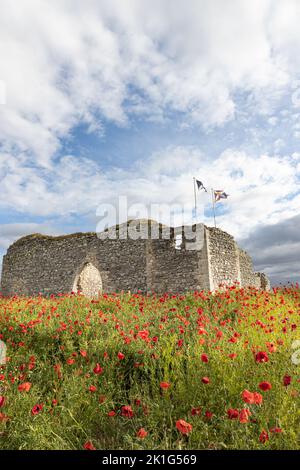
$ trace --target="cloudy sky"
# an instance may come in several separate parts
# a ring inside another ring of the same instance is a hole
[[[265,271],[275,283],[299,280],[300,244],[300,55],[299,0],[147,0],[23,0],[19,2],[0,0],[0,255],[4,254],[9,244],[22,235],[34,232],[54,234],[97,229],[97,207],[104,203],[116,202],[118,195],[127,196],[129,203],[183,204],[193,209],[193,175],[202,180],[208,188],[225,189],[231,196],[216,207],[218,227],[231,232],[254,258],[256,268]],[[197,220],[212,225],[210,197],[201,192],[198,202],[200,209]]]

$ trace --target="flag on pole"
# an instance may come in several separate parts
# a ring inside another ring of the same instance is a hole
[[[215,202],[217,202],[221,199],[227,199],[229,195],[225,192],[222,190],[214,190],[214,194]]]
[[[206,193],[207,191],[207,190],[204,186],[202,182],[196,179],[196,182],[198,190],[199,190],[203,189]]]

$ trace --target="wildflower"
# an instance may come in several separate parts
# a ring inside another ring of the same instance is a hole
[[[70,359],[66,359],[68,360],[66,361],[68,365],[71,365],[75,363],[75,359],[71,358],[68,358]]]
[[[118,352],[118,355],[117,355],[119,359],[119,360],[123,360],[125,357],[125,356],[122,352]]]
[[[256,352],[255,359],[257,363],[261,363],[268,362],[269,360],[268,356],[266,352],[261,351],[257,353]]]
[[[270,353],[272,353],[276,352],[277,348],[275,344],[268,342],[267,341],[266,345]]]
[[[89,391],[93,393],[94,392],[96,392],[97,388],[96,386],[92,385],[89,387]]]
[[[5,400],[6,400],[4,396],[0,396],[0,408],[4,406]]]
[[[251,416],[251,413],[249,409],[247,408],[243,408],[239,413],[239,419],[240,423],[247,423],[249,420],[249,416]]]
[[[202,354],[201,357],[201,361],[205,363],[208,363],[209,359],[207,354]]]
[[[209,420],[213,417],[213,413],[208,410],[205,412],[205,417]]]
[[[261,394],[257,392],[251,392],[246,389],[242,392],[242,397],[244,402],[250,404],[261,404],[263,399]]]
[[[32,415],[36,415],[40,413],[41,412],[43,408],[43,404],[36,404],[32,409],[31,411]]]
[[[113,410],[112,410],[108,412],[108,416],[110,417],[114,417],[116,414],[117,413]]]
[[[271,390],[272,386],[270,382],[264,381],[259,384],[259,388],[263,391],[266,391]]]
[[[239,415],[239,411],[236,409],[231,409],[231,408],[227,410],[227,415],[229,419],[238,419]]]
[[[132,418],[134,414],[132,409],[130,405],[126,406],[122,406],[121,410],[121,414],[123,417]]]
[[[192,408],[191,413],[193,416],[198,415],[200,415],[202,411],[200,407],[196,408]]]
[[[104,370],[100,365],[101,364],[97,363],[93,370],[93,372],[97,375],[102,374]]]
[[[283,382],[284,386],[287,386],[291,384],[292,378],[291,376],[287,375],[286,374],[283,378]]]
[[[170,387],[170,383],[166,382],[161,382],[160,384],[160,388],[164,389],[168,389]]]
[[[93,445],[91,441],[87,441],[83,446],[84,449],[87,450],[96,450],[96,449]]]
[[[29,391],[31,387],[31,383],[29,382],[25,382],[23,383],[18,386],[18,390],[21,392],[25,391],[27,392]]]
[[[267,432],[264,430],[263,430],[260,435],[259,438],[260,442],[264,444],[265,442],[269,440],[269,436]]]
[[[188,423],[184,420],[183,419],[179,419],[176,423],[176,427],[178,430],[180,432],[185,435],[188,435],[192,430],[192,425]]]
[[[148,434],[148,433],[144,428],[140,428],[136,435],[137,435],[138,438],[144,439]]]
[[[149,331],[147,330],[141,330],[143,331],[139,331],[137,334],[137,337],[138,335],[141,339],[145,340],[148,339],[149,335]]]
[[[278,427],[273,427],[275,428],[271,428],[270,431],[272,433],[282,433],[282,429]]]
[[[203,377],[202,379],[202,383],[207,384],[211,383],[210,382],[210,379],[207,377]]]

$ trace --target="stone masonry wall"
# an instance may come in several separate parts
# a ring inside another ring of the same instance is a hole
[[[87,262],[91,262],[99,271],[102,279],[103,291],[108,292],[119,290],[146,290],[147,286],[145,241],[141,240],[132,241],[122,240],[99,240],[95,234],[77,234],[72,236],[60,237],[46,237],[40,236],[26,237],[13,244],[9,249],[3,260],[2,283],[1,290],[4,295],[15,294],[36,295],[40,292],[44,294],[71,292],[75,281]]]
[[[208,252],[210,271],[210,281],[211,289],[216,289],[221,284],[226,284],[230,285],[237,281],[240,281],[240,279],[238,249],[233,237],[227,233],[217,228],[210,228],[206,227],[206,232],[208,248]]]
[[[157,292],[180,292],[207,289],[209,289],[208,263],[206,246],[203,237],[205,233],[203,225],[199,224],[198,226],[186,227],[184,231],[181,226],[174,229],[170,240],[150,240],[148,246],[148,256],[147,254],[149,276],[148,281],[148,289]],[[181,235],[181,245],[175,249],[176,239],[177,235]],[[197,237],[194,230],[198,228]],[[190,238],[191,236],[196,238]]]
[[[94,293],[101,290],[108,293],[117,291],[166,292],[180,292],[207,289],[212,290],[217,289],[220,284],[232,284],[239,280],[243,286],[251,285],[268,289],[268,280],[265,275],[253,272],[251,259],[247,253],[239,249],[232,236],[218,229],[205,227],[201,225],[196,227],[202,228],[203,237],[196,240],[194,249],[190,249],[192,244],[183,237],[181,246],[175,247],[178,228],[170,228],[170,238],[165,240],[163,231],[169,227],[157,225],[161,232],[158,239],[123,239],[120,235],[126,228],[126,223],[118,227],[118,236],[114,239],[105,238],[99,239],[95,233],[82,233],[58,237],[50,237],[37,234],[21,238],[10,247],[4,257],[2,270],[1,291],[4,295],[29,295],[66,293],[83,286],[86,292]],[[143,237],[148,231],[148,221],[142,223]],[[90,279],[93,284],[89,287]]]
[[[239,258],[240,271],[241,277],[241,282],[243,286],[249,285],[254,286],[259,288],[260,286],[260,277],[256,275],[253,270],[253,265],[252,260],[248,253],[243,250],[239,248],[238,250]]]

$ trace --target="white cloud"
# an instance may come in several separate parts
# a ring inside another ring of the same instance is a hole
[[[1,108],[0,139],[7,149],[20,149],[41,164],[49,167],[52,155],[60,148],[60,141],[78,122],[85,122],[91,131],[98,130],[103,131],[103,120],[109,120],[124,126],[135,112],[151,119],[161,120],[168,111],[177,111],[186,115],[186,121],[208,126],[220,125],[234,117],[236,105],[235,93],[242,90],[251,93],[256,112],[270,113],[289,82],[296,77],[300,36],[297,20],[300,2],[290,0],[288,4],[274,0],[229,0],[224,7],[223,0],[211,1],[190,0],[188,8],[182,0],[173,0],[171,9],[168,0],[127,0],[123,2],[114,0],[86,1],[52,0],[28,0],[15,4],[8,0],[2,0],[0,24],[0,78],[5,82],[7,90],[7,105]]]
[[[192,176],[198,176],[210,187],[222,186],[231,196],[218,210],[218,223],[236,236],[246,236],[250,230],[265,223],[274,224],[299,213],[300,201],[298,181],[300,169],[299,154],[281,156],[284,142],[288,146],[288,138],[277,137],[274,141],[275,155],[270,156],[258,151],[254,154],[236,150],[234,144],[213,160],[198,147],[181,146],[167,147],[124,170],[113,168],[104,171],[101,164],[73,155],[65,155],[61,146],[78,124],[85,124],[88,132],[105,134],[106,123],[112,122],[120,126],[129,126],[133,117],[162,122],[177,114],[181,118],[173,124],[181,129],[199,125],[207,131],[237,118],[241,127],[250,126],[249,120],[260,114],[273,130],[278,123],[289,126],[294,137],[299,138],[299,109],[300,31],[298,24],[300,5],[299,0],[227,0],[225,9],[224,0],[188,0],[172,0],[149,0],[28,0],[16,3],[9,0],[2,0],[0,23],[0,80],[5,91],[5,103],[0,106],[0,208],[39,217],[67,217],[70,212],[91,217],[99,203],[114,200],[118,194],[127,194],[133,202],[179,202],[193,205]],[[258,124],[253,126],[250,138],[258,147],[265,131]],[[31,226],[12,227],[16,235],[39,227]],[[1,245],[6,245],[11,238],[1,226]],[[239,110],[241,94],[246,108]]]
[[[217,206],[218,222],[221,227],[237,236],[246,236],[248,232],[263,223],[276,223],[283,218],[291,217],[299,212],[300,202],[299,186],[300,164],[299,156],[270,156],[266,155],[254,156],[232,149],[227,149],[212,161],[197,147],[184,147],[169,147],[137,163],[127,170],[116,169],[102,170],[98,164],[86,159],[69,156],[63,157],[51,171],[47,170],[40,171],[20,165],[15,157],[0,154],[0,171],[4,175],[2,181],[0,207],[38,216],[50,217],[57,216],[63,217],[74,211],[78,216],[94,214],[98,205],[105,202],[116,202],[117,195],[128,195],[129,203],[178,203],[193,206],[193,175],[201,179],[208,188],[225,189],[230,195],[229,200]],[[205,203],[208,209],[211,195],[200,193],[199,204]],[[210,219],[204,222],[211,223]]]

